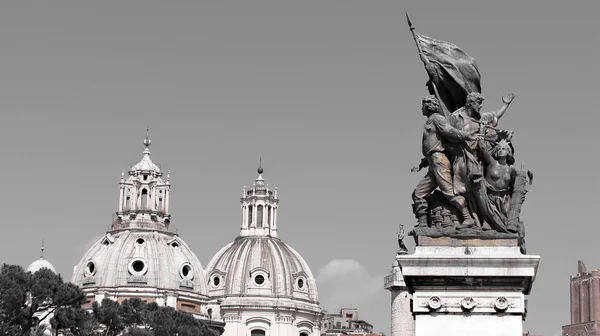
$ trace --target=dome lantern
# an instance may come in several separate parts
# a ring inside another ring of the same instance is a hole
[[[259,174],[254,183],[252,188],[246,191],[244,186],[241,202],[242,215],[240,236],[266,236],[277,237],[277,211],[279,200],[272,190],[271,191],[262,176],[264,171],[261,164],[257,170]]]
[[[168,230],[171,216],[169,210],[170,188],[170,174],[167,174],[167,181],[162,180],[163,175],[158,165],[151,161],[149,148],[151,141],[147,130],[146,136],[143,142],[145,147],[142,160],[133,166],[129,172],[127,178],[122,174],[120,182],[118,211],[113,226],[113,230],[125,229],[134,227],[165,231]]]

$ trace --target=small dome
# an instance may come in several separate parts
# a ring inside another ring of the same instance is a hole
[[[202,265],[190,248],[182,239],[170,232],[139,230],[124,230],[108,234],[98,241],[88,250],[75,268],[72,281],[81,288],[106,287],[151,287],[193,292],[202,295],[206,295],[206,287]]]
[[[54,273],[56,273],[56,271],[52,264],[48,261],[41,257],[41,258],[35,261],[29,265],[26,271],[29,272],[34,273],[44,268],[46,268],[50,270]]]
[[[144,151],[142,160],[136,164],[131,168],[131,171],[141,171],[160,172],[160,167],[154,163],[153,162],[150,157],[150,152],[148,148],[147,147]]]
[[[219,251],[208,264],[206,274],[208,278],[210,296],[248,296],[285,297],[307,301],[318,305],[318,294],[315,280],[307,263],[296,251],[279,239],[269,236],[250,236],[246,237],[239,237]]]

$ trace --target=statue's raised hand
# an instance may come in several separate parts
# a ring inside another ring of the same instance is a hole
[[[507,95],[502,97],[502,99],[503,103],[508,104],[510,104],[515,97],[516,95],[513,93],[511,93]]]
[[[420,171],[422,169],[418,166],[414,166],[411,168],[411,172],[414,172],[412,173]]]

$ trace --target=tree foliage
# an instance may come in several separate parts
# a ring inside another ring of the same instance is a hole
[[[4,264],[0,271],[0,335],[42,335],[45,329],[39,322],[54,314],[49,323],[57,334],[80,336],[102,335],[157,336],[169,336],[173,335],[184,336],[218,336],[217,332],[209,328],[206,324],[187,313],[153,303],[147,303],[137,298],[125,300],[121,303],[108,299],[93,303],[91,312],[80,307],[86,300],[85,294],[74,284],[64,282],[61,276],[47,269],[42,269],[34,273],[27,272],[20,266]]]
[[[48,269],[44,268],[34,273],[25,272],[21,266],[4,264],[0,271],[0,334],[7,335],[28,335],[32,329],[37,330],[38,321],[42,321],[56,310],[65,307],[77,307],[85,300],[85,296],[81,290],[73,284],[64,282],[61,276]]]

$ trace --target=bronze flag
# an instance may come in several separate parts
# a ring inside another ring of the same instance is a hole
[[[474,58],[468,55],[457,46],[451,43],[438,40],[419,34],[414,34],[418,43],[420,51],[427,60],[429,64],[426,68],[429,73],[430,81],[433,80],[436,85],[439,94],[439,98],[449,111],[451,112],[465,105],[467,93],[474,92],[482,93],[480,83],[481,77]],[[430,93],[434,94],[429,81]]]

